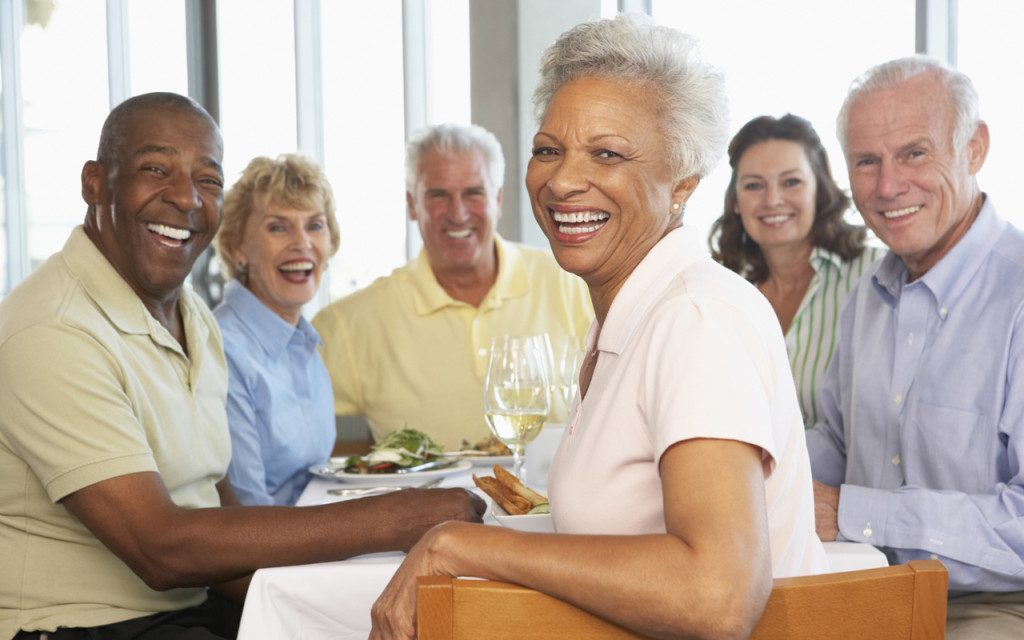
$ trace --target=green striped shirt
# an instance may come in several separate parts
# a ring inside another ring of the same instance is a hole
[[[785,341],[806,427],[813,426],[818,418],[817,394],[834,349],[840,312],[854,283],[869,270],[870,266],[885,255],[887,249],[868,246],[860,256],[849,262],[843,262],[839,256],[821,248],[815,248],[809,260],[815,275],[785,336]]]

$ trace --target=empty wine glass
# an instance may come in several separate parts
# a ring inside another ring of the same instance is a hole
[[[566,411],[571,411],[571,404],[576,394],[578,388],[579,372],[584,355],[582,339],[578,336],[572,335],[567,335],[549,338],[550,358],[550,381],[553,392],[557,392],[564,402]]]
[[[545,423],[550,407],[550,400],[545,349],[541,340],[536,336],[501,336],[493,338],[485,383],[483,405],[485,417],[494,435],[508,446],[513,453],[515,475],[520,478],[526,445],[539,434]]]

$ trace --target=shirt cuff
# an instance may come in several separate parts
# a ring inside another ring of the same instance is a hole
[[[844,540],[870,544],[877,547],[884,546],[885,530],[890,492],[886,490],[874,489],[860,486],[843,484],[840,488],[839,504],[837,514],[839,537]]]

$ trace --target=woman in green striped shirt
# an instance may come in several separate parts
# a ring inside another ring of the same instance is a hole
[[[816,392],[832,355],[839,313],[852,286],[884,252],[882,248],[866,247],[866,228],[844,221],[851,201],[833,179],[826,151],[809,121],[789,113],[781,118],[762,116],[748,122],[731,141],[728,150],[732,174],[722,215],[712,226],[709,241],[715,259],[755,284],[773,305],[786,339],[786,343],[806,426],[812,426],[818,418]]]

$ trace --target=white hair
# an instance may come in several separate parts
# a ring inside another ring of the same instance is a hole
[[[411,136],[406,145],[406,190],[415,197],[416,185],[423,155],[433,149],[444,155],[476,151],[480,152],[485,160],[492,185],[496,190],[502,188],[504,180],[505,162],[501,145],[495,135],[479,125],[463,125],[447,123],[423,127]]]
[[[874,66],[861,75],[852,82],[836,120],[836,133],[844,152],[847,148],[849,121],[851,105],[861,96],[878,91],[891,90],[916,77],[926,74],[933,74],[945,89],[954,114],[954,126],[952,134],[953,149],[956,154],[961,154],[980,123],[979,97],[970,78],[963,73],[935,59],[920,55],[897,59]]]
[[[540,70],[541,78],[533,96],[534,114],[538,124],[543,120],[553,96],[564,83],[579,77],[597,77],[644,85],[653,89],[664,108],[657,110],[661,120],[661,132],[668,142],[671,165],[679,177],[707,176],[719,161],[726,147],[729,131],[729,119],[724,77],[721,72],[701,59],[696,38],[671,28],[657,25],[644,14],[622,14],[613,19],[582,23],[562,35],[543,54]]]

